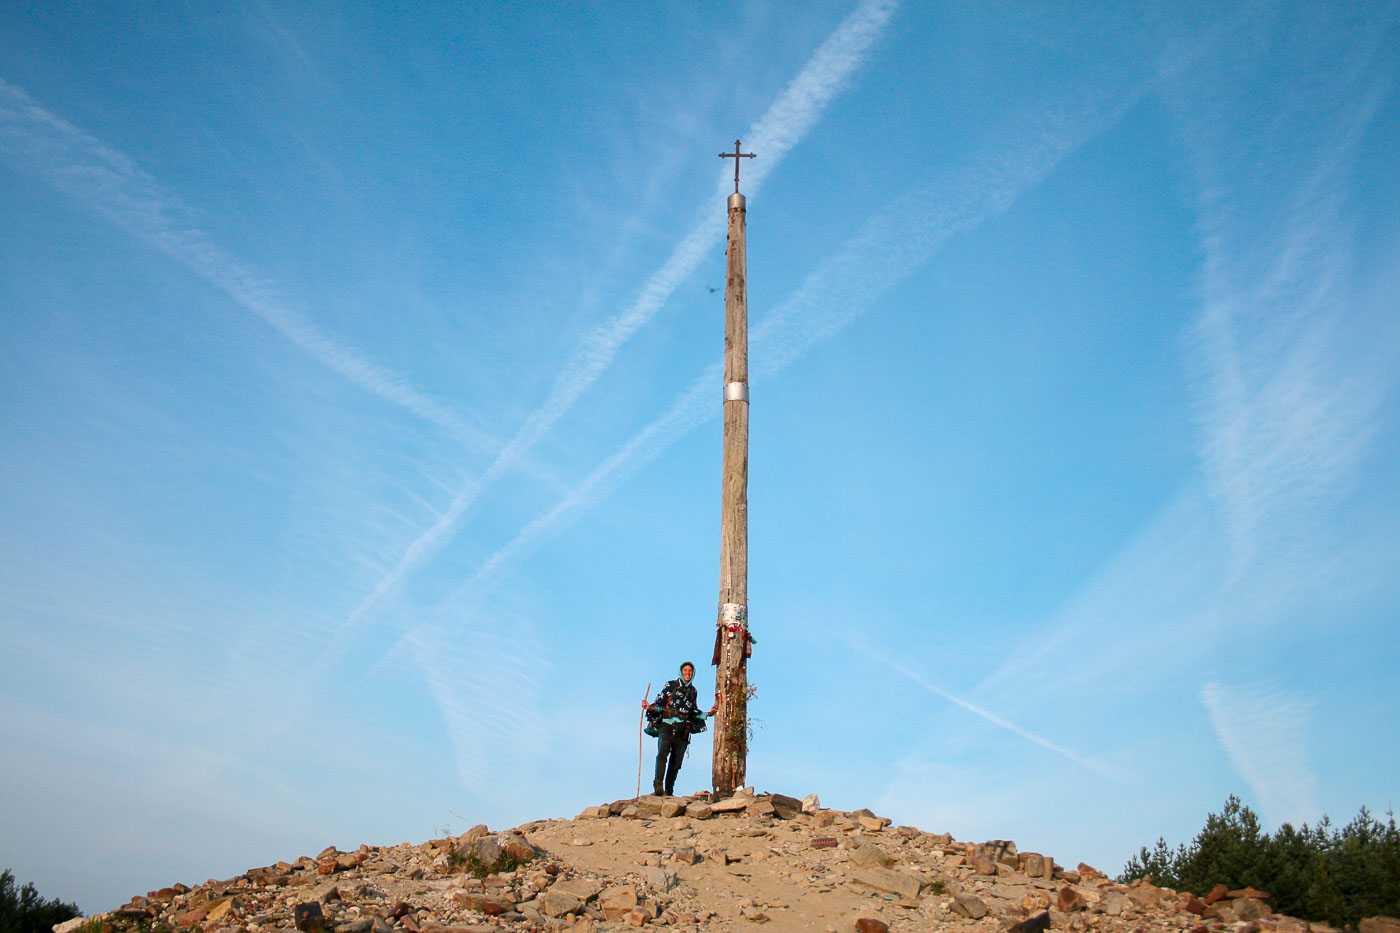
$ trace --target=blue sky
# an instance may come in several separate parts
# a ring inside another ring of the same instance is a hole
[[[336,845],[385,844],[575,812],[635,790],[638,700],[694,658],[703,695],[717,606],[724,209],[732,168],[716,154],[744,139],[751,327],[750,619],[755,637],[751,783],[975,840],[994,838],[1112,871],[1156,836],[1183,842],[1234,792],[1273,826],[1394,806],[1400,702],[1400,398],[1400,210],[1399,4],[868,3],[9,5],[0,16],[0,609],[6,676],[0,680],[0,865],[91,912],[174,881],[197,882]],[[678,789],[709,784],[709,735],[695,744]]]

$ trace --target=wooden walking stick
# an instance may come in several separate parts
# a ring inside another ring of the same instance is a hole
[[[639,754],[637,784],[637,790],[636,797],[640,798],[641,777],[643,758],[643,727],[646,712],[645,707],[649,697],[651,684],[649,681],[644,695],[642,715],[639,719]]]

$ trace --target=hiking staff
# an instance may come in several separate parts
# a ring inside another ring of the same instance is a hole
[[[643,759],[643,726],[645,721],[647,701],[648,701],[651,684],[649,681],[644,695],[643,706],[643,711],[639,720],[639,761],[638,766],[637,789],[636,797],[640,797],[641,776]]]
[[[696,707],[697,691],[693,683],[695,665],[687,660],[680,667],[680,677],[666,683],[653,703],[643,702],[644,713],[651,722],[645,731],[659,739],[653,790],[653,795],[669,797],[674,795],[674,784],[692,734],[705,731],[707,717],[715,714],[715,708],[703,713]]]

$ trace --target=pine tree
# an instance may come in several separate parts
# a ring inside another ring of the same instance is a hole
[[[76,905],[61,902],[56,899],[48,900],[41,898],[32,883],[27,883],[17,890],[12,872],[7,868],[0,875],[0,933],[50,933],[52,926],[81,915]]]

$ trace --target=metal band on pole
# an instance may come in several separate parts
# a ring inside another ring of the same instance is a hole
[[[747,403],[749,402],[749,397],[748,384],[745,382],[730,382],[725,384],[724,389],[724,402],[741,401]]]

